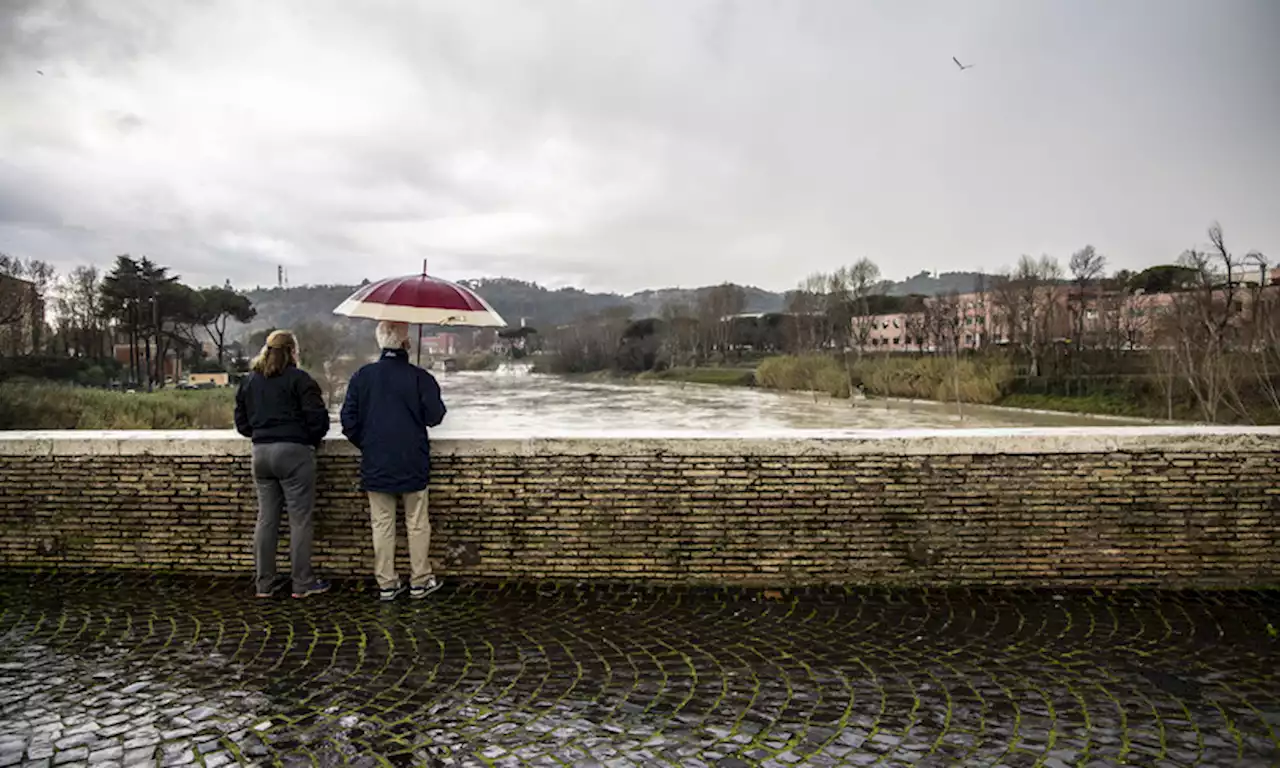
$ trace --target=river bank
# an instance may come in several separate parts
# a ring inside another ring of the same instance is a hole
[[[779,356],[764,359],[756,366],[688,367],[636,374],[601,373],[601,380],[618,379],[748,387],[784,392],[815,392],[838,400],[851,398],[850,383],[861,397],[905,403],[932,403],[942,406],[981,406],[1038,413],[1072,414],[1138,422],[1197,421],[1195,406],[1186,402],[1169,403],[1133,385],[1111,390],[1070,396],[1020,390],[1011,367],[997,360],[883,357],[867,357],[851,363],[848,371],[834,357],[814,355],[797,357]]]

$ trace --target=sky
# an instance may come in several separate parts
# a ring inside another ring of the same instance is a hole
[[[347,283],[428,269],[451,279],[496,275],[611,292],[734,281],[783,291],[807,275],[870,257],[892,279],[926,270],[1001,269],[1025,254],[1059,256],[1091,243],[1118,269],[1164,263],[1205,242],[1208,224],[1221,221],[1231,247],[1280,257],[1280,4],[1273,0],[802,0],[435,0],[4,0],[0,5],[0,251],[69,268],[127,253],[164,263],[193,284],[273,285],[280,265],[294,284]]]

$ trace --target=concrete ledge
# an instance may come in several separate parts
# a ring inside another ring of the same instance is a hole
[[[498,435],[434,438],[433,452],[443,456],[644,456],[648,455],[711,456],[1003,455],[1141,453],[1265,453],[1280,450],[1280,427],[1135,426],[1129,427],[920,430],[795,431],[764,435],[753,433],[644,432],[591,435],[552,435],[533,439]],[[125,456],[129,455],[184,456],[248,456],[251,444],[232,431],[0,431],[0,456]],[[358,455],[357,451],[340,437],[331,437],[320,450],[324,456]]]

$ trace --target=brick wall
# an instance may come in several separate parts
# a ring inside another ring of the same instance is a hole
[[[445,575],[493,579],[616,579],[688,583],[795,585],[823,583],[930,584],[1237,586],[1280,584],[1280,433],[1275,430],[1106,429],[1089,431],[877,433],[807,439],[601,439],[528,441],[462,440],[437,444],[432,498],[433,558]],[[256,512],[246,443],[222,434],[0,434],[0,566],[149,568],[247,573],[253,568],[250,545]],[[357,480],[357,456],[336,441],[322,450],[315,549],[317,566],[332,575],[366,575],[371,559],[366,505]]]

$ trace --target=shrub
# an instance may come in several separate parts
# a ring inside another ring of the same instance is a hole
[[[164,390],[153,393],[132,393],[84,388],[63,384],[11,381],[0,384],[0,429],[224,429],[233,427],[234,392],[230,389],[193,391]]]

